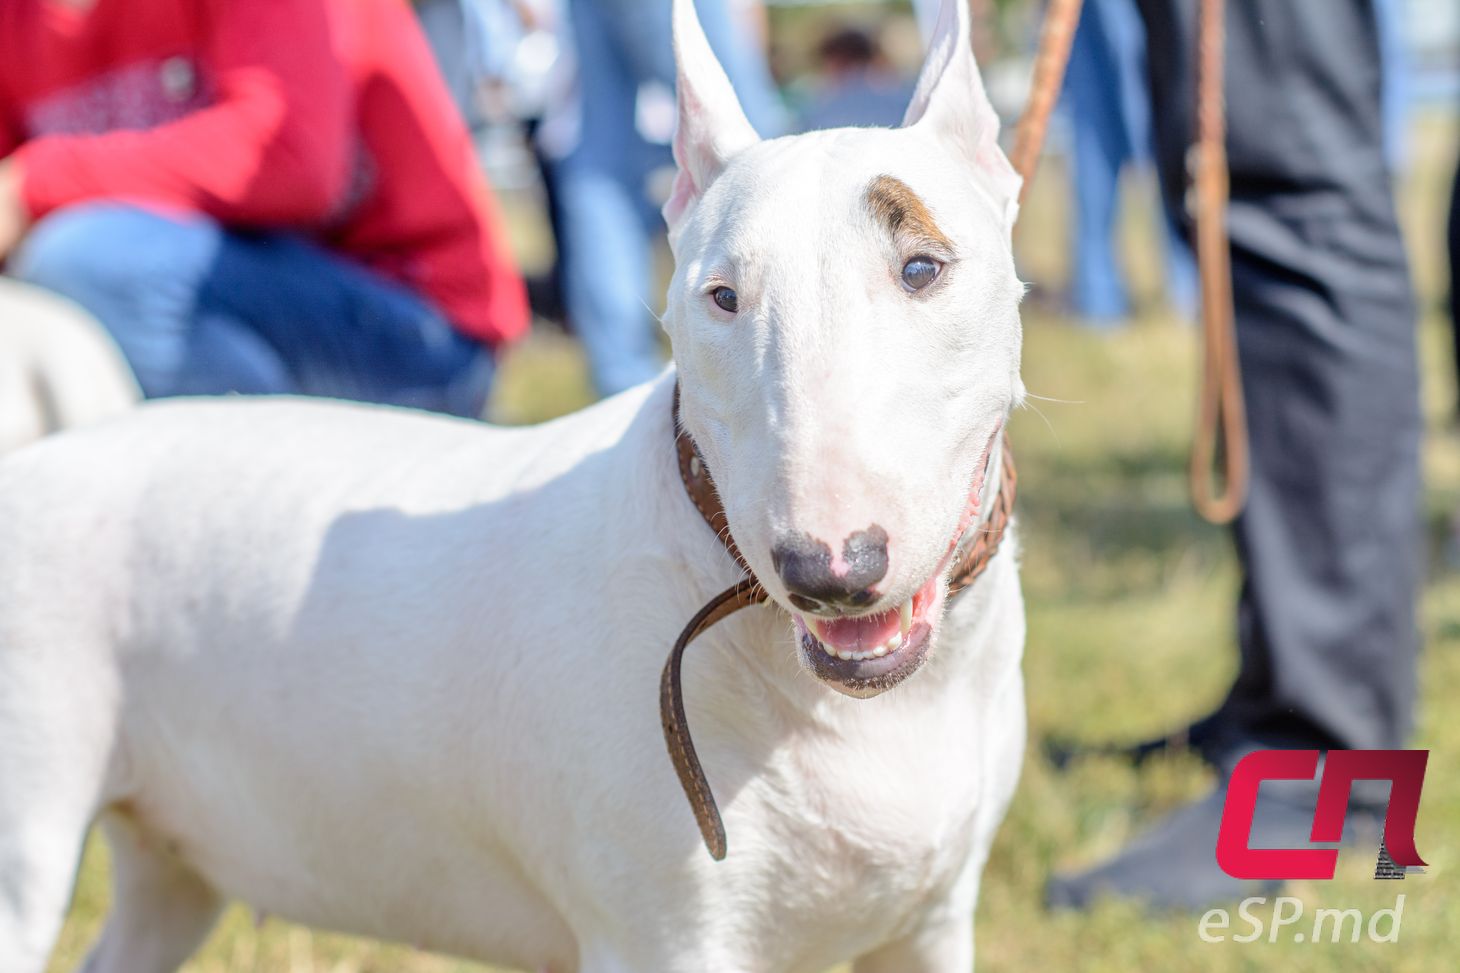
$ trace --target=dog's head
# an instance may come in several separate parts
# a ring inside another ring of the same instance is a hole
[[[985,467],[1010,408],[1020,399],[1021,294],[1010,251],[1019,180],[997,143],[998,125],[974,64],[963,0],[946,0],[929,56],[901,129],[837,129],[762,142],[749,125],[699,26],[691,0],[675,0],[679,121],[674,147],[679,172],[665,214],[677,263],[665,314],[681,382],[681,418],[714,475],[736,543],[772,598],[795,615],[805,660],[822,679],[849,695],[873,695],[917,670],[936,638],[953,550],[976,515]]]

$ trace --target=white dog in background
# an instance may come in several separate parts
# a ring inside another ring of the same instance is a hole
[[[285,918],[520,968],[594,972],[817,971],[853,959],[857,973],[962,973],[972,967],[974,906],[981,871],[1018,776],[1025,730],[1020,659],[1025,625],[1011,539],[972,589],[948,606],[942,576],[973,499],[986,511],[999,478],[972,492],[1021,393],[1019,294],[1009,242],[1017,188],[974,66],[962,2],[948,4],[904,128],[830,131],[758,142],[685,1],[677,0],[681,171],[666,211],[677,261],[665,321],[675,348],[684,424],[716,477],[734,536],[773,604],[741,612],[702,637],[685,665],[686,696],[701,759],[722,803],[731,851],[722,863],[707,856],[664,749],[656,702],[664,656],[686,618],[739,573],[686,495],[676,470],[671,402],[675,373],[556,422],[516,431],[380,408],[288,400],[170,402],[18,452],[0,464],[0,972],[40,973],[61,925],[87,827],[99,818],[111,845],[116,894],[89,973],[173,971],[202,941],[227,898]],[[834,580],[860,573],[856,593],[814,575],[818,549]],[[862,645],[891,618],[909,637]]]
[[[50,433],[85,425],[120,414],[135,405],[142,397],[128,365],[99,324],[78,306],[38,288],[0,277],[0,455]]]

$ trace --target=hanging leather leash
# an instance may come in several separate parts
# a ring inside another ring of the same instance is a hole
[[[1250,451],[1234,324],[1229,243],[1226,221],[1229,188],[1225,140],[1224,86],[1225,0],[1200,0],[1197,45],[1197,137],[1187,161],[1193,184],[1192,205],[1201,294],[1202,369],[1198,411],[1188,472],[1192,502],[1199,515],[1215,525],[1232,522],[1246,503],[1250,471]],[[1019,123],[1011,161],[1022,177],[1021,205],[1030,188],[1051,113],[1057,103],[1083,0],[1050,0],[1042,26],[1029,101]]]
[[[1194,182],[1193,211],[1200,283],[1203,360],[1199,405],[1189,469],[1190,492],[1197,512],[1212,524],[1228,524],[1240,513],[1246,501],[1249,479],[1249,443],[1235,331],[1228,232],[1226,223],[1229,189],[1225,139],[1224,92],[1225,0],[1201,0],[1199,9],[1197,83],[1197,140],[1188,161]]]
[[[1014,146],[1010,161],[1022,179],[1019,202],[1022,207],[1030,189],[1041,153],[1049,119],[1059,99],[1073,40],[1079,21],[1083,0],[1050,0],[1042,24],[1033,71],[1029,99],[1017,125]]]

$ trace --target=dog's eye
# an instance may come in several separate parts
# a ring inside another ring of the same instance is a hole
[[[923,256],[915,256],[904,265],[901,276],[904,286],[911,291],[917,291],[926,287],[936,279],[941,269],[941,264],[929,257]]]
[[[716,305],[726,312],[733,314],[738,310],[738,297],[735,291],[729,287],[721,286],[711,292],[711,296]]]

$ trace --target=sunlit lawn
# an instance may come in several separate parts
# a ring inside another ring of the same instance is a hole
[[[986,873],[977,934],[980,970],[989,971],[1408,971],[1428,973],[1454,969],[1455,943],[1460,942],[1460,779],[1455,775],[1460,723],[1449,715],[1460,692],[1460,573],[1441,556],[1449,516],[1460,507],[1460,444],[1448,421],[1453,385],[1438,299],[1441,228],[1451,132],[1434,124],[1421,131],[1418,170],[1405,186],[1406,215],[1418,278],[1429,302],[1423,335],[1426,370],[1428,519],[1433,540],[1423,618],[1426,639],[1418,745],[1433,749],[1417,843],[1432,865],[1427,874],[1398,883],[1372,881],[1372,855],[1347,855],[1336,882],[1303,884],[1294,892],[1314,907],[1387,908],[1400,888],[1408,895],[1398,944],[1202,944],[1192,916],[1149,917],[1112,904],[1089,916],[1046,914],[1040,906],[1043,884],[1052,866],[1082,864],[1115,849],[1145,821],[1208,786],[1204,770],[1179,760],[1137,771],[1105,760],[1086,761],[1057,774],[1042,757],[1038,742],[1051,736],[1133,740],[1177,725],[1217,703],[1235,666],[1230,608],[1237,578],[1225,533],[1199,523],[1189,511],[1183,476],[1196,374],[1192,334],[1165,312],[1145,311],[1129,329],[1105,336],[1080,331],[1035,307],[1026,314],[1025,376],[1036,407],[1018,416],[1012,428],[1022,472],[1021,509],[1029,630],[1026,666],[1033,742],[1022,785]],[[312,932],[272,919],[260,926],[237,906],[189,968],[192,973],[441,973],[482,969],[459,961]],[[546,336],[526,346],[505,368],[495,414],[515,420],[539,418],[588,401],[581,360],[567,339]],[[93,843],[53,971],[72,971],[102,922],[108,896],[104,848]],[[1063,268],[1059,183],[1050,172],[1027,215],[1021,241],[1026,276],[1059,279]],[[1132,267],[1141,291],[1149,294],[1156,258],[1144,258]],[[1149,234],[1132,230],[1130,251],[1149,254]]]

